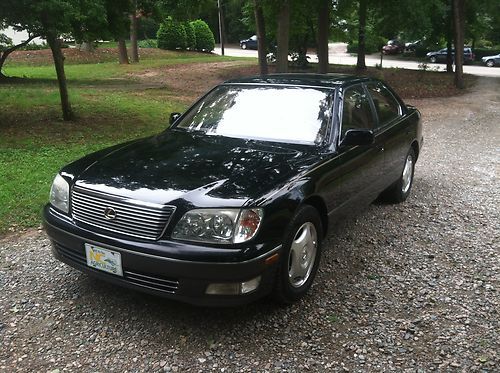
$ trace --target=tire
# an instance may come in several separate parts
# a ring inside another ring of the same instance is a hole
[[[323,229],[320,217],[316,209],[308,205],[303,205],[297,212],[288,226],[283,243],[283,249],[280,262],[275,281],[273,295],[274,299],[283,304],[290,304],[297,301],[305,295],[313,283],[319,265],[321,253],[321,243],[323,235]]]
[[[392,203],[400,203],[405,201],[408,197],[410,193],[413,182],[416,158],[415,152],[412,147],[406,156],[404,165],[403,170],[400,177],[397,182],[392,185],[387,189],[383,192],[381,196],[383,200]]]
[[[432,63],[436,63],[437,62],[437,58],[435,56],[431,56],[430,58],[430,62]]]
[[[248,44],[244,43],[241,45],[241,48],[245,50],[246,48],[247,50],[247,45]]]
[[[487,60],[486,62],[486,66],[489,67],[494,67],[495,65],[494,61],[492,60]]]

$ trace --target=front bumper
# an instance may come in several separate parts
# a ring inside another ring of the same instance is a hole
[[[170,241],[166,242],[139,242],[115,238],[81,228],[70,222],[60,218],[47,205],[43,212],[45,230],[52,242],[52,252],[57,259],[81,271],[108,282],[155,295],[203,306],[233,306],[251,302],[268,294],[272,289],[276,271],[278,260],[265,260],[281,252],[281,246],[260,247],[257,256],[250,258],[242,258],[238,253],[257,250],[233,249],[221,249],[188,245],[185,250],[192,259],[177,255],[186,245]],[[89,243],[121,253],[124,277],[103,272],[87,266],[84,243]],[[254,292],[238,295],[209,295],[205,293],[208,285],[214,283],[230,283],[247,281],[261,275],[260,285]]]

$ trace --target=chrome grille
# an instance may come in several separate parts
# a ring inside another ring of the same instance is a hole
[[[175,210],[174,206],[145,203],[138,201],[93,191],[79,187],[74,187],[72,191],[71,206],[72,212],[72,216],[76,223],[82,223],[97,227],[110,232],[141,238],[153,240],[159,239],[163,233]],[[105,209],[112,209],[115,213],[115,217],[111,219],[105,217]]]

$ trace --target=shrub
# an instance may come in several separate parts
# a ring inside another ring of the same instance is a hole
[[[157,34],[157,40],[158,48],[170,50],[182,49],[186,49],[186,43],[187,39],[186,32],[182,24],[171,19],[167,19],[161,24]]]
[[[154,39],[144,39],[146,40],[142,40],[138,41],[138,46],[141,48],[157,48],[157,41]]]
[[[195,30],[193,24],[189,22],[185,22],[184,25],[185,30],[187,39],[186,40],[186,45],[187,49],[194,50],[196,49],[196,37]]]
[[[193,26],[195,32],[196,44],[196,50],[208,52],[212,51],[215,47],[215,39],[213,34],[206,22],[199,20],[190,22]]]

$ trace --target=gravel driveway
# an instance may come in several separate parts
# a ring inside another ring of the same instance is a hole
[[[402,371],[415,372],[438,371],[499,371],[500,299],[499,206],[500,80],[482,79],[474,91],[462,97],[412,101],[424,114],[425,145],[417,166],[413,193],[402,205],[373,205],[355,219],[346,222],[330,233],[315,287],[304,300],[288,308],[279,307],[266,300],[237,309],[203,309],[164,300],[98,282],[52,259],[46,234],[37,230],[0,239],[0,371],[62,372],[67,371],[145,371],[188,372],[281,371]]]

